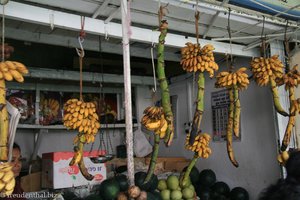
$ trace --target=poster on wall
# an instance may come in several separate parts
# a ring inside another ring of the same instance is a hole
[[[228,115],[230,102],[229,97],[228,90],[220,90],[222,91],[212,92],[211,95],[212,117],[213,133],[213,141],[219,141],[221,142],[226,141],[226,132],[228,121]],[[233,141],[239,141],[241,137],[241,136],[238,138],[233,135]]]

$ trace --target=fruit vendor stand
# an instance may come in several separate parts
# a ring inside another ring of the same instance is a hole
[[[274,1],[144,0],[135,1],[97,0],[25,1],[8,0],[0,2],[1,23],[0,66],[0,194],[6,196],[14,195],[15,186],[20,182],[27,199],[56,199],[163,199],[252,200],[257,199],[262,190],[285,175],[285,164],[292,152],[299,150],[299,121],[300,107],[299,90],[300,78],[299,47],[300,39],[299,14],[300,4],[296,1]],[[18,179],[13,178],[12,149],[14,141],[21,146],[22,170]]]

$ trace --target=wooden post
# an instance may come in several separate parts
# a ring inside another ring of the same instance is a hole
[[[130,60],[129,42],[130,32],[130,20],[127,5],[127,0],[122,0],[121,3],[122,21],[122,25],[123,47],[123,59],[124,79],[125,101],[125,109],[126,135],[127,157],[128,174],[129,184],[130,186],[134,185],[134,169],[133,146],[133,141],[132,120],[131,89],[131,83]]]

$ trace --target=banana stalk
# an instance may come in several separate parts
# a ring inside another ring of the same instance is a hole
[[[282,143],[281,150],[284,151],[286,150],[290,142],[290,141],[292,130],[295,125],[295,121],[296,117],[295,114],[289,116],[289,120],[286,128],[284,137]],[[293,105],[294,107],[293,103],[295,100],[295,93],[294,95],[295,88],[293,87],[289,87],[288,90],[289,90],[289,94],[290,108],[289,107],[290,113],[292,113]]]
[[[236,167],[240,166],[239,165],[234,156],[232,144],[232,137],[233,127],[234,109],[234,91],[231,87],[231,89],[229,89],[230,106],[229,107],[229,114],[227,128],[227,132],[226,136],[227,140],[227,152],[230,160],[232,164]]]
[[[239,137],[240,121],[240,116],[241,108],[239,96],[239,92],[236,85],[234,85],[234,113],[233,130],[235,136],[238,137]]]
[[[2,79],[0,81],[0,103],[1,107],[0,114],[0,154],[0,161],[7,161],[8,159],[8,135],[9,127],[8,112],[6,106],[6,90],[5,81],[6,80]]]
[[[153,148],[153,150],[151,158],[150,165],[148,169],[147,175],[144,182],[147,183],[151,178],[154,172],[156,164],[156,162],[158,155],[159,148],[160,138],[159,134],[155,134],[155,139],[154,137],[155,142]]]
[[[287,114],[284,109],[282,107],[280,103],[278,92],[278,90],[276,84],[276,83],[273,77],[270,77],[270,83],[273,97],[274,103],[275,108],[277,112],[284,116],[288,116],[288,112]]]
[[[204,98],[205,84],[205,80],[204,73],[200,72],[199,74],[198,81],[198,88],[197,101],[197,105],[193,120],[191,134],[189,143],[190,143],[191,146],[194,142],[195,137],[199,134],[201,130],[200,127],[203,113],[204,109]]]
[[[86,179],[90,181],[93,180],[94,176],[88,173],[88,171],[86,167],[85,166],[83,158],[83,150],[85,138],[84,134],[82,134],[81,133],[80,138],[78,142],[78,147],[76,148],[74,148],[74,157],[71,161],[70,164],[71,166],[73,163],[74,158],[76,161],[76,159],[79,152],[82,155],[78,163],[78,166],[82,174]]]
[[[172,142],[174,135],[173,112],[172,114],[172,112],[170,100],[170,96],[168,84],[165,74],[164,50],[164,46],[165,40],[167,34],[168,24],[166,20],[162,20],[160,23],[160,33],[158,46],[157,55],[157,72],[158,80],[160,84],[162,101],[162,105],[165,115],[166,119],[168,123],[168,127],[166,133],[165,142],[167,146],[170,146]]]
[[[189,164],[185,172],[184,173],[183,177],[180,181],[180,186],[183,188],[185,188],[186,184],[187,185],[192,168],[196,165],[194,164],[196,164],[199,157],[197,154],[198,153],[195,153],[193,158]]]

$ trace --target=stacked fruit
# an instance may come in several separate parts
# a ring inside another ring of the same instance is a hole
[[[285,84],[285,88],[287,91],[289,87],[297,87],[300,83],[300,73],[297,69],[297,65],[296,65],[287,73],[283,75],[282,79],[277,79],[277,85],[280,85]]]
[[[284,66],[280,60],[277,58],[280,56],[276,55],[271,56],[273,57],[267,58],[262,57],[258,58],[254,58],[251,62],[251,64],[250,64],[252,69],[254,78],[258,85],[261,86],[265,86],[269,83],[271,79],[276,80],[278,77],[279,79],[283,77],[283,72]]]
[[[289,120],[287,125],[282,143],[281,150],[284,151],[286,150],[290,142],[290,139],[292,134],[292,130],[295,125],[296,121],[296,116],[299,112],[299,103],[300,99],[296,99],[295,96],[295,89],[300,83],[300,73],[297,69],[297,65],[296,65],[286,73],[282,78],[277,81],[277,84],[285,84],[285,89],[288,91],[289,95],[290,106],[289,109]]]
[[[238,90],[243,90],[247,88],[249,84],[248,74],[244,72],[248,69],[244,67],[241,67],[243,68],[239,68],[236,72],[226,72],[228,71],[221,72],[216,76],[217,80],[216,84],[214,85],[218,88],[224,87],[225,88],[230,88],[234,85],[236,85]]]
[[[60,108],[59,102],[55,99],[51,99],[53,98],[48,99],[42,98],[40,102],[40,108],[43,113],[48,116],[48,117],[53,119],[53,118],[57,117],[59,110],[59,106]]]
[[[87,143],[94,142],[95,138],[95,136],[97,133],[100,126],[98,115],[97,115],[95,106],[94,104],[90,102],[86,102],[76,99],[70,99],[65,103],[64,108],[64,118],[63,116],[64,125],[69,129],[78,130],[80,134],[84,134],[86,140],[85,143]]]
[[[195,199],[196,195],[195,189],[190,180],[190,178],[188,183],[183,187],[180,186],[179,178],[178,177],[174,175],[171,175],[166,178],[168,179],[161,179],[159,180],[157,189],[160,191],[161,196],[163,200],[174,200],[183,199],[190,200]]]
[[[161,139],[165,137],[168,126],[168,124],[165,118],[164,112],[162,107],[152,106],[148,107],[143,111],[144,115],[142,118],[141,122],[144,127],[148,130],[153,131],[160,136]]]
[[[21,63],[13,61],[6,61],[4,62],[0,62],[0,80],[3,79],[4,79],[7,81],[11,81],[14,79],[18,82],[24,82],[23,74],[28,74],[28,71],[26,67]]]
[[[12,169],[13,167],[11,164],[7,163],[3,163],[1,164],[0,165],[0,192],[6,196],[12,194],[13,191],[15,186],[15,182],[14,173]]]
[[[189,42],[187,42],[185,47],[182,48],[181,51],[182,58],[180,63],[182,66],[182,68],[188,72],[194,72],[198,71],[202,72],[207,71],[210,75],[210,77],[213,77],[214,73],[214,71],[217,71],[219,67],[218,66],[214,59],[213,52],[214,48],[211,44],[206,45],[201,49],[200,45],[198,44],[193,44]]]
[[[211,138],[209,134],[205,133],[197,135],[195,139],[193,144],[191,146],[189,143],[190,138],[190,134],[187,135],[186,139],[185,148],[194,152],[199,156],[197,157],[205,158],[205,159],[209,157],[212,152],[209,146],[209,143]]]

